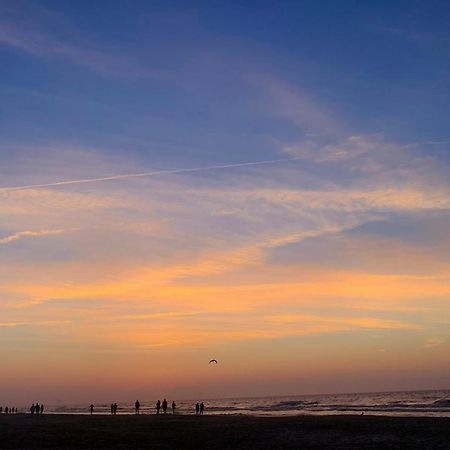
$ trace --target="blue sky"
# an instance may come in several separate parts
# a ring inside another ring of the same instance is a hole
[[[53,381],[63,391],[71,382],[77,393],[93,388],[85,378],[71,379],[65,371],[117,369],[97,394],[105,397],[127,377],[111,361],[113,354],[124,368],[147,355],[159,368],[142,380],[137,374],[126,382],[150,395],[158,383],[181,397],[196,394],[200,382],[210,396],[445,387],[449,351],[450,221],[450,105],[450,8],[445,1],[419,2],[126,2],[0,1],[0,338],[7,343],[0,356],[11,359],[6,375],[18,396],[24,366],[41,354],[56,379],[34,380],[29,395]],[[221,376],[221,392],[207,373],[187,372],[185,380],[168,377],[167,371],[178,371],[194,357],[199,365],[212,354],[229,362]],[[89,181],[93,179],[169,169],[198,168],[269,160],[274,162],[214,169]],[[273,380],[274,391],[267,392],[267,379]],[[361,362],[352,370],[347,363],[356,359]]]
[[[159,165],[205,161],[249,160],[279,151],[270,139],[295,140],[309,132],[366,134],[383,133],[398,143],[447,139],[449,49],[450,37],[447,28],[449,12],[444,2],[378,2],[374,3],[348,2],[283,2],[275,5],[271,2],[203,2],[185,5],[174,2],[135,2],[130,6],[112,1],[108,6],[66,2],[2,2],[2,133],[5,143],[24,141],[70,140],[87,146],[106,147],[111,151],[136,153],[144,164]],[[340,118],[340,130],[322,129],[322,123],[293,123],[274,107],[269,83],[281,83],[305,93],[322,114]],[[427,147],[426,152],[443,152],[442,148]]]

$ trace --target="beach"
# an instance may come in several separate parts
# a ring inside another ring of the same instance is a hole
[[[450,418],[363,416],[344,415],[336,416],[323,416],[303,415],[287,417],[260,417],[235,415],[231,416],[143,415],[138,416],[128,415],[109,416],[105,415],[64,415],[52,414],[32,417],[24,414],[0,416],[0,449],[45,448],[50,449],[93,449],[98,448],[121,449],[254,449],[387,449],[391,448],[412,449],[450,449]]]

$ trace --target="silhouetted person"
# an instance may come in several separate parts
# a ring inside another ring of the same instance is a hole
[[[111,410],[111,415],[115,414],[114,413],[114,404],[112,403],[110,408]]]
[[[114,403],[113,407],[114,413],[115,416],[117,413],[118,407],[117,403]]]
[[[168,404],[166,399],[164,399],[162,403],[162,407],[164,415],[167,411],[167,408]]]
[[[3,407],[0,406],[0,415],[3,411]]]
[[[90,408],[90,414],[92,415],[94,410],[94,406],[92,403],[89,408]]]
[[[7,405],[5,408],[5,414],[8,414],[9,413],[9,409]]]
[[[203,415],[204,409],[204,404],[205,403],[201,402],[200,407],[200,414]]]
[[[195,406],[196,414],[197,415],[198,415],[200,410],[200,406],[198,402],[197,402]]]
[[[140,409],[140,402],[137,400],[136,399],[135,406],[135,412],[138,416],[139,415]]]
[[[42,403],[40,406],[40,414],[43,414],[44,410],[44,406]]]
[[[30,411],[31,415],[34,415],[36,408],[34,402],[30,408]]]
[[[176,406],[176,404],[173,400],[171,407],[172,405],[172,409],[174,415],[175,414]]]
[[[35,408],[35,412],[38,416],[40,412],[40,407],[39,403],[36,403]]]
[[[161,405],[161,403],[159,399],[156,404],[156,409],[158,415],[160,413]]]

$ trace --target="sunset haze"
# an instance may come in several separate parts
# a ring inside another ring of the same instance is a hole
[[[449,388],[450,358],[450,35],[448,2],[290,2],[168,2],[0,1],[0,364],[2,401],[23,405],[42,399],[46,404],[148,400],[163,396],[184,399]]]

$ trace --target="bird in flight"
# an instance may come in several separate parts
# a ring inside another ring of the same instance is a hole
[[[213,363],[217,364],[219,362],[215,359],[213,359],[209,361],[209,364]]]

